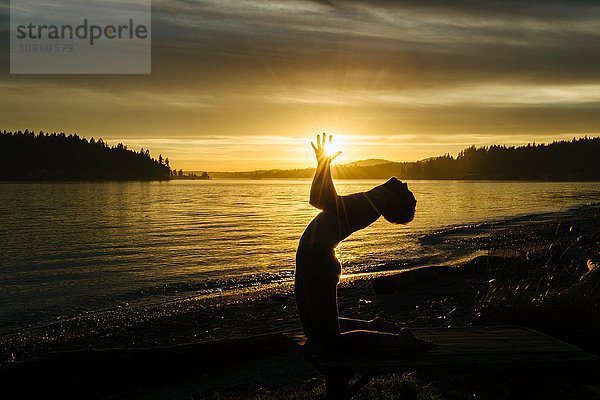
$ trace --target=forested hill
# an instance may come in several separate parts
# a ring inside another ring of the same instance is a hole
[[[538,145],[534,144],[520,147],[494,146],[478,148],[472,146],[462,151],[455,157],[448,154],[443,156],[431,158],[422,161],[401,163],[384,161],[377,165],[362,165],[353,163],[333,166],[332,172],[334,177],[342,179],[371,178],[383,179],[393,176],[403,179],[478,179],[501,180],[555,180],[596,181],[600,180],[600,137],[590,138],[583,138]],[[264,178],[308,178],[313,176],[314,169],[299,169],[295,170],[271,170],[229,174],[228,177],[249,178],[259,179]],[[210,173],[217,178],[221,176],[217,173]]]
[[[170,176],[170,169],[168,161],[159,156],[158,160],[151,158],[149,151],[142,149],[138,152],[129,150],[121,143],[111,148],[101,139],[96,140],[92,139],[88,140],[77,135],[58,133],[47,134],[41,132],[37,135],[25,129],[25,131],[10,132],[4,131],[0,132],[0,180],[168,180]]]

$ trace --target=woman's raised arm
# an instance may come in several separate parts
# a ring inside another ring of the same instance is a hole
[[[324,133],[321,141],[321,135],[317,135],[317,145],[311,142],[313,148],[317,159],[317,166],[311,187],[309,203],[316,208],[323,210],[335,210],[337,206],[337,202],[338,196],[332,178],[330,164],[341,152],[328,156],[326,148],[327,144],[331,144],[332,138],[330,134],[329,141]]]

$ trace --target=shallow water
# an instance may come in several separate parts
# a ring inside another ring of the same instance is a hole
[[[210,181],[136,182],[112,183],[0,183],[0,332],[14,331],[27,325],[50,321],[57,317],[164,300],[243,285],[251,285],[291,278],[296,243],[304,228],[318,212],[307,204],[310,180],[281,180],[247,181],[216,180]],[[388,265],[408,266],[442,260],[448,256],[447,250],[418,239],[436,231],[525,215],[561,211],[573,206],[600,202],[600,183],[445,181],[416,181],[408,182],[418,201],[416,219],[408,226],[394,226],[381,219],[372,226],[352,236],[339,247],[338,254],[347,271],[363,271],[384,268]],[[383,181],[335,181],[340,194],[366,190]]]

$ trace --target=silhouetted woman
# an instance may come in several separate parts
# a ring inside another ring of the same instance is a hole
[[[307,227],[300,240],[296,256],[295,295],[301,323],[309,344],[318,351],[325,351],[337,349],[367,349],[381,346],[401,348],[411,351],[425,350],[435,347],[431,342],[416,338],[407,330],[398,330],[392,325],[377,319],[369,321],[351,319],[339,317],[337,303],[337,287],[342,267],[335,254],[335,247],[351,234],[370,225],[383,215],[387,221],[398,224],[405,224],[413,220],[415,211],[416,201],[406,184],[394,178],[366,192],[342,196],[337,195],[331,176],[330,162],[341,153],[330,155],[326,154],[326,134],[317,137],[317,145],[311,144],[317,157],[317,167],[310,193],[310,204],[323,211],[317,215]],[[331,144],[332,137],[328,136]]]

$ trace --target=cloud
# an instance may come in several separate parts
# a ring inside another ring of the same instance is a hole
[[[357,136],[410,134],[422,138],[415,146],[430,149],[424,142],[438,143],[439,135],[457,135],[456,144],[469,142],[462,135],[469,135],[474,142],[495,135],[501,140],[529,135],[532,139],[600,131],[600,30],[596,27],[600,14],[598,1],[537,0],[521,1],[461,1],[311,0],[269,1],[245,0],[153,0],[153,74],[148,76],[21,76],[8,74],[6,34],[0,38],[0,55],[4,60],[0,69],[0,122],[4,127],[67,130],[139,142],[140,138],[189,140],[215,137],[299,137],[315,130],[327,129]],[[187,160],[195,145],[190,141],[187,146],[172,147],[174,152]],[[0,30],[6,31],[5,10],[0,7]]]

